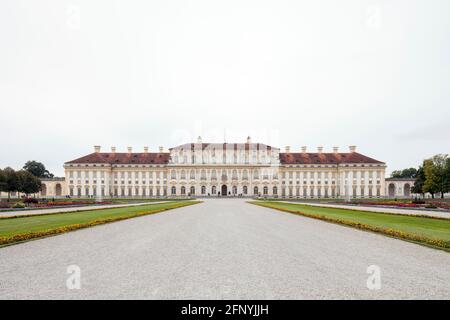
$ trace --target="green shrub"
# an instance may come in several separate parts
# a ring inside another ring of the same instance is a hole
[[[25,208],[25,205],[22,203],[18,203],[20,202],[16,203],[15,203],[12,208]]]

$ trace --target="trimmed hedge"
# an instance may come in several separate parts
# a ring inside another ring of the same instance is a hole
[[[20,234],[8,237],[0,237],[0,245],[4,245],[42,237],[54,235],[71,231],[79,229],[86,228],[94,226],[128,219],[147,215],[161,212],[169,210],[187,206],[200,203],[200,201],[191,201],[193,202],[178,203],[174,203],[174,207],[152,210],[148,211],[115,218],[98,219],[87,223],[77,224],[73,224],[43,231]],[[22,217],[15,216],[13,217],[8,217],[3,219],[20,218]]]
[[[312,214],[304,213],[300,211],[292,210],[271,206],[270,204],[260,203],[252,201],[248,203],[281,211],[296,214],[310,218],[316,219],[324,221],[348,226],[363,230],[371,231],[377,233],[388,235],[393,237],[427,244],[433,246],[446,249],[446,250],[450,249],[450,242],[438,239],[433,239],[389,228],[383,228],[370,225],[341,219],[331,218],[323,215],[317,214],[318,215]]]

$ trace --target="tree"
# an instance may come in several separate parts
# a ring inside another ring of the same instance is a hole
[[[413,179],[416,178],[417,174],[417,169],[415,168],[409,168],[401,170],[396,170],[392,172],[391,177],[394,178],[409,178]]]
[[[425,180],[426,179],[424,170],[423,166],[419,166],[419,169],[417,170],[416,177],[413,188],[412,187],[412,192],[416,194],[422,194],[424,197],[424,192],[423,188]]]
[[[424,165],[425,181],[423,187],[423,191],[431,194],[432,198],[434,198],[434,194],[438,192],[439,192],[439,178],[438,169],[435,165],[432,159],[428,159],[424,161]]]
[[[21,192],[27,195],[27,196],[32,193],[36,193],[40,191],[41,187],[41,180],[29,172],[25,170],[21,170],[16,173],[18,181],[18,186],[17,191]]]
[[[10,200],[10,196],[11,192],[14,192],[18,190],[18,178],[16,173],[12,168],[8,167],[3,170],[5,184],[4,191],[8,193],[8,201]]]
[[[449,192],[450,190],[450,158],[447,158],[446,163],[446,167],[445,172],[446,170],[445,177],[445,184],[446,192]]]
[[[7,192],[6,187],[7,183],[6,185],[6,176],[3,170],[1,168],[0,170],[0,193],[3,192]]]
[[[23,169],[24,169],[32,174],[36,177],[41,178],[52,178],[54,175],[49,172],[42,163],[32,160],[34,161],[27,161],[24,166]]]
[[[444,194],[448,191],[447,180],[446,182],[447,171],[447,167],[448,155],[444,154],[439,154],[434,156],[430,159],[432,163],[433,184],[435,184],[436,188],[436,193],[440,192],[442,198],[444,198]]]

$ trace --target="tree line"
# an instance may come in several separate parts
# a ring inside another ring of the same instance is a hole
[[[44,168],[46,167],[42,163],[35,161],[28,161],[21,170],[17,171],[9,167],[2,169],[0,167],[0,191],[8,193],[8,202],[12,192],[18,192],[23,193],[27,196],[31,194],[39,192],[41,189],[41,178],[51,178],[54,176]]]
[[[425,195],[425,193],[430,193],[433,199],[437,193],[443,198],[445,193],[450,192],[450,159],[447,154],[438,154],[429,159],[425,159],[418,169],[414,168],[409,168],[402,170],[393,171],[391,175],[392,178],[405,178],[416,179],[412,190],[413,193]]]

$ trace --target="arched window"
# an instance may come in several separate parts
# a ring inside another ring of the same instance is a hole
[[[247,195],[248,191],[247,186],[243,186],[243,194],[246,195]]]
[[[206,180],[206,171],[205,170],[201,170],[201,180]]]
[[[242,179],[244,180],[248,180],[248,172],[245,168],[245,170],[243,170],[242,175]]]
[[[233,196],[234,195],[238,194],[237,193],[237,186],[233,186],[232,189]]]
[[[409,197],[411,194],[411,187],[409,183],[406,183],[403,188],[404,190],[404,195],[405,197]]]
[[[265,186],[263,188],[263,194],[266,195],[268,194],[268,188],[269,187]]]
[[[171,188],[171,194],[174,195],[176,194],[176,188],[177,187],[173,186]]]
[[[190,173],[190,179],[195,180],[195,170],[191,170]]]
[[[181,180],[186,179],[186,174],[185,170],[181,170],[181,179],[183,179]]]
[[[191,186],[190,189],[190,193],[191,195],[195,195],[195,186]]]
[[[212,186],[212,194],[216,194],[216,186]]]
[[[237,175],[237,171],[235,168],[232,172],[232,179],[238,179]]]
[[[227,175],[226,170],[222,170],[221,180],[222,179],[223,180],[227,180]]]
[[[263,179],[266,180],[268,179],[268,174],[267,170],[264,170],[263,173]]]
[[[186,189],[183,185],[181,188],[181,194],[184,195],[186,194]]]
[[[254,195],[258,195],[258,188],[256,185],[254,188]]]
[[[207,187],[203,186],[201,188],[201,193],[202,195],[206,194],[206,188]]]
[[[273,189],[273,194],[276,195],[277,195],[277,193],[278,191],[276,186],[274,186]]]
[[[47,188],[45,184],[41,184],[41,194],[42,196],[46,196],[47,194]]]
[[[56,196],[61,196],[62,194],[62,189],[61,184],[57,183],[59,184],[56,184],[55,190]]]
[[[216,170],[212,170],[211,174],[211,178],[213,179],[217,179],[217,175]]]
[[[259,172],[256,168],[253,172],[253,179],[259,179]]]
[[[176,179],[176,171],[175,170],[171,170],[171,179]]]

